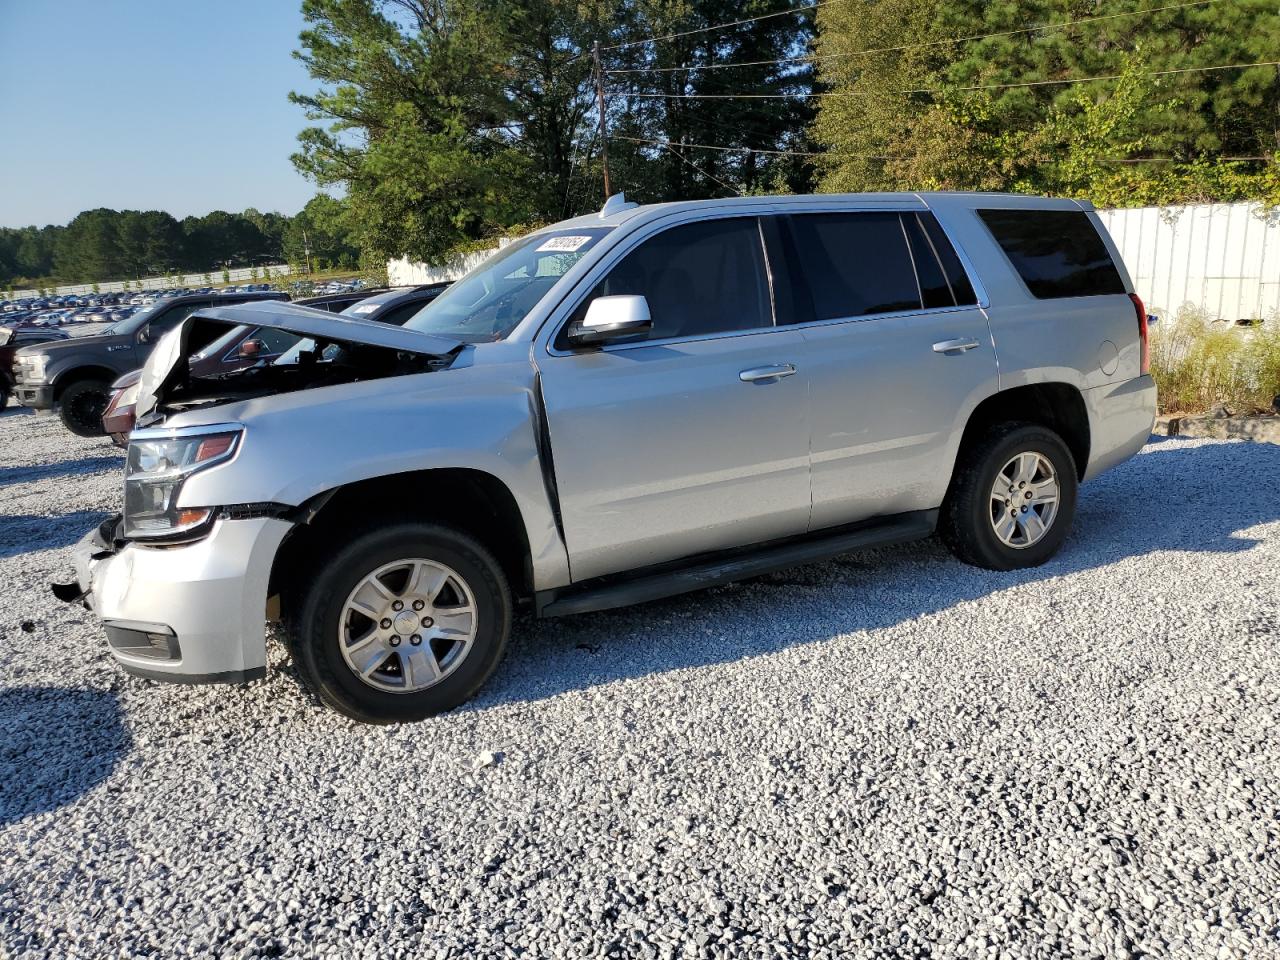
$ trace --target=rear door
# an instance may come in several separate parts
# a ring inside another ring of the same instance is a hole
[[[963,424],[978,401],[998,389],[997,365],[990,332],[973,285],[954,248],[928,211],[876,211],[797,214],[786,218],[782,238],[797,285],[792,318],[804,335],[803,367],[809,375],[814,530],[872,517],[939,507],[948,484]]]
[[[680,224],[643,240],[614,265],[568,319],[573,323],[596,295],[640,294],[648,299],[654,327],[646,338],[596,349],[574,349],[559,335],[539,362],[556,482],[573,579],[580,580],[711,551],[805,532],[810,509],[806,372],[797,360],[805,341],[799,329],[775,327],[770,279],[759,220],[751,216]]]

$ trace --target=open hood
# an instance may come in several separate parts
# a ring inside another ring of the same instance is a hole
[[[280,301],[258,301],[198,310],[158,341],[141,371],[135,410],[138,420],[154,411],[160,399],[187,376],[187,358],[235,325],[272,328],[324,342],[366,346],[426,358],[447,358],[464,345],[459,341],[373,321],[329,313],[323,310]]]

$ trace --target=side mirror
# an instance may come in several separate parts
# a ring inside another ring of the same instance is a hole
[[[153,335],[149,326],[144,326],[138,331],[137,338],[137,342],[141,344],[150,344],[153,340]]]
[[[646,332],[652,328],[652,320],[646,297],[639,295],[601,296],[592,301],[583,320],[569,331],[569,340],[576,345],[597,344],[633,336]]]
[[[264,344],[262,340],[255,338],[251,338],[242,342],[238,350],[239,356],[243,358],[249,358],[257,356],[263,352]]]

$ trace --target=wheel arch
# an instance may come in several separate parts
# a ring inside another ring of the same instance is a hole
[[[500,563],[517,600],[533,595],[532,557],[524,518],[513,493],[502,480],[490,473],[472,468],[432,468],[354,481],[316,495],[298,508],[303,517],[282,543],[272,564],[267,597],[280,597],[282,615],[288,616],[288,599],[299,579],[338,539],[355,537],[382,521],[424,520],[445,524],[473,536],[489,549]]]
[[[83,380],[103,380],[109,388],[109,384],[120,376],[108,367],[96,365],[79,365],[67,369],[56,374],[53,380],[54,400],[58,400],[69,386]]]
[[[1091,433],[1088,412],[1083,395],[1076,386],[1062,382],[1045,382],[1013,387],[990,395],[978,404],[968,418],[960,443],[960,450],[964,450],[993,425],[1005,422],[1020,421],[1042,425],[1059,433],[1072,455],[1078,479],[1085,477],[1091,450]]]

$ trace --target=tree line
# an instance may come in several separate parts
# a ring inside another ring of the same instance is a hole
[[[65,226],[0,228],[0,286],[15,286],[126,280],[183,273],[217,273],[223,269],[286,261],[302,267],[309,261],[312,267],[355,267],[360,253],[352,238],[342,202],[320,193],[294,217],[250,208],[238,213],[216,210],[201,217],[189,216],[180,220],[163,211],[116,210],[101,208],[80,213]]]
[[[1015,5],[967,0],[831,0],[817,5],[789,0],[452,0],[302,0],[307,25],[297,52],[316,88],[291,95],[315,123],[301,134],[294,164],[319,185],[344,188],[353,238],[369,257],[403,256],[430,261],[528,226],[599,208],[605,147],[613,188],[641,201],[693,199],[746,193],[942,189],[1011,190],[1088,197],[1100,205],[1164,204],[1197,200],[1267,199],[1280,204],[1280,74],[1275,67],[1215,68],[1278,59],[1280,24],[1272,0],[1102,0],[1033,0]],[[608,140],[598,133],[592,45],[602,44]]]

